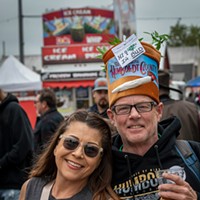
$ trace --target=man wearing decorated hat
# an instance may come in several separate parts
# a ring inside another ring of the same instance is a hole
[[[196,178],[186,166],[177,152],[175,148],[176,137],[179,135],[180,121],[175,117],[170,118],[160,123],[163,110],[163,104],[159,99],[159,87],[158,72],[161,55],[159,51],[149,44],[144,42],[140,43],[136,36],[133,35],[126,40],[108,50],[103,56],[108,84],[109,109],[107,111],[109,118],[116,128],[119,133],[113,139],[113,172],[112,187],[122,200],[141,200],[148,199],[156,200],[161,198],[164,199],[190,199],[197,200],[200,196],[200,185]],[[171,174],[164,174],[163,177],[175,184],[165,184],[159,185],[157,172],[162,169],[169,169],[174,172],[177,170],[182,170],[181,177]],[[200,143],[191,143],[192,147],[196,150],[198,158],[200,159]]]

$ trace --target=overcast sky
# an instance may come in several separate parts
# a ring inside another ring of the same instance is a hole
[[[168,34],[170,30],[170,26],[174,26],[179,18],[181,18],[181,24],[190,25],[195,25],[200,26],[200,0],[135,0],[136,10],[136,26],[137,34],[139,38],[143,37],[147,37],[144,33],[145,31],[148,32],[156,31],[160,33],[164,33]],[[23,20],[24,32],[24,54],[27,55],[35,54],[36,55],[41,54],[41,48],[43,44],[42,23],[42,19],[36,16],[40,16],[48,10],[56,10],[70,8],[83,7],[87,6],[92,7],[102,7],[106,8],[111,7],[113,0],[22,0],[23,8],[23,15],[25,16]],[[5,42],[5,55],[19,55],[19,39],[18,16],[18,0],[1,0],[0,13],[0,58],[3,54],[3,42]],[[33,16],[33,18],[29,18],[26,16]]]

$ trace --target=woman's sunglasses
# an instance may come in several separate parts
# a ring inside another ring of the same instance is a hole
[[[80,143],[78,139],[73,137],[68,136],[60,135],[59,139],[64,138],[63,145],[65,149],[70,150],[72,151],[77,149],[79,147]],[[88,144],[84,144],[83,147],[84,147],[84,151],[85,155],[92,158],[97,156],[98,154],[103,152],[103,148],[95,146],[96,145]]]

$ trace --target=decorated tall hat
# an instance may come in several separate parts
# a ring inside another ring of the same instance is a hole
[[[112,47],[103,55],[103,60],[105,64],[106,75],[108,82],[108,90],[109,106],[111,107],[119,98],[127,96],[139,94],[140,95],[146,95],[152,98],[155,102],[159,103],[159,93],[158,74],[159,64],[161,56],[160,52],[154,47],[152,45],[145,42],[139,42],[135,35],[133,35],[123,42]]]

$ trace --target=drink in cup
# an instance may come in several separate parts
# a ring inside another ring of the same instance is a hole
[[[177,166],[175,166],[169,169],[165,169],[156,171],[156,175],[158,180],[158,183],[161,184],[170,183],[170,184],[174,183],[173,181],[163,178],[162,174],[164,173],[168,173],[177,175],[181,177],[183,179],[185,179],[185,173],[184,168]]]

